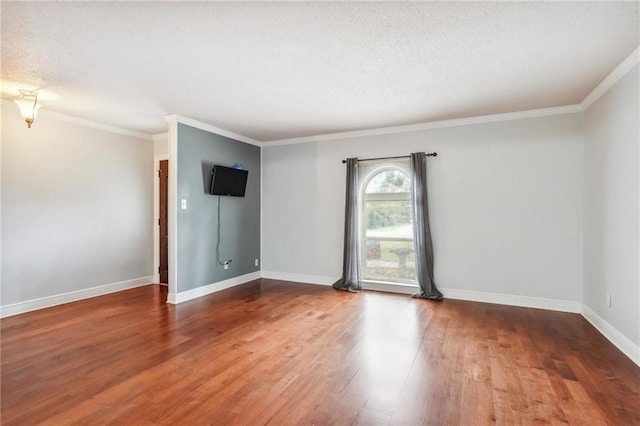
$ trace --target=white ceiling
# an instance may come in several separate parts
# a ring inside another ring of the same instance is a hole
[[[88,2],[2,2],[2,98],[11,98],[22,88],[39,88],[44,109],[151,134],[166,132],[165,114],[178,114],[263,141],[577,104],[640,43],[639,2],[498,2],[348,3]]]

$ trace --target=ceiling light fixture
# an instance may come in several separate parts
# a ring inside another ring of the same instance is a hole
[[[36,91],[24,90],[20,90],[20,98],[15,100],[16,105],[17,104],[24,119],[27,124],[28,128],[30,128],[36,117],[38,111],[41,106],[37,101],[38,97]]]

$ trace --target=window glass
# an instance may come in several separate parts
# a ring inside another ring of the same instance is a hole
[[[363,276],[365,280],[407,283],[415,283],[415,268],[410,194],[411,182],[408,162],[366,164],[361,170],[363,186],[361,207],[362,227],[361,233],[363,252]]]
[[[375,193],[408,193],[410,190],[410,179],[405,173],[397,169],[388,169],[375,174],[371,178],[367,184],[365,192],[366,194]]]

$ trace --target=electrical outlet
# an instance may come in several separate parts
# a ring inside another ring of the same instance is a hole
[[[333,258],[330,262],[330,268],[332,269],[336,269],[336,260],[334,259]]]
[[[224,264],[224,269],[227,270],[229,269],[229,265],[226,261]]]
[[[259,259],[256,258],[254,264],[255,266],[259,266]]]
[[[611,294],[607,293],[606,295],[606,299],[607,307],[611,307],[612,305]]]
[[[187,210],[187,199],[181,199],[181,209],[185,210],[186,208]]]

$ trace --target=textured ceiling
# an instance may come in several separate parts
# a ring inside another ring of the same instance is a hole
[[[640,43],[638,2],[494,2],[354,3],[76,2],[1,2],[3,99],[18,95],[18,88],[39,88],[44,109],[152,134],[167,131],[163,115],[180,114],[262,141],[575,104],[579,102]]]

